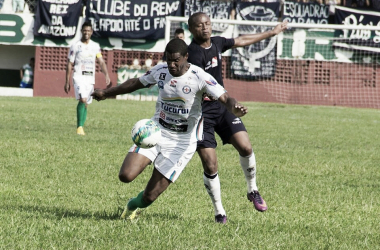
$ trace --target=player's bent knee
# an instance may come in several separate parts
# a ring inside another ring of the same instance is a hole
[[[251,155],[253,151],[252,146],[249,144],[245,146],[239,150],[239,154],[244,157],[247,156]]]
[[[204,162],[203,165],[204,172],[210,175],[214,175],[218,170],[218,166],[217,162],[211,161],[207,162]]]
[[[128,183],[132,182],[135,178],[136,176],[131,173],[127,172],[120,172],[119,175],[119,179],[121,182]]]

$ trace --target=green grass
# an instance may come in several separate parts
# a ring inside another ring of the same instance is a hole
[[[248,131],[257,158],[259,188],[269,207],[268,212],[258,213],[246,199],[246,184],[240,167],[237,152],[229,145],[217,148],[223,201],[228,217],[227,225],[215,224],[212,205],[203,185],[202,170],[199,157],[195,155],[178,180],[143,213],[135,224],[119,220],[119,216],[128,198],[143,190],[151,174],[152,166],[148,167],[132,184],[122,184],[118,179],[119,168],[131,144],[130,129],[137,120],[151,117],[154,111],[154,102],[144,102],[109,100],[90,105],[85,126],[86,136],[80,137],[75,134],[76,118],[76,101],[72,99],[50,98],[26,98],[0,97],[0,249],[380,249],[380,140],[379,136],[380,110],[311,106],[296,106],[276,104],[246,103],[250,111],[243,119]]]

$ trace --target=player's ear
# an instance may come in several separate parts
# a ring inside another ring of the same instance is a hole
[[[184,56],[187,61],[188,58],[188,54],[187,52],[185,56]]]

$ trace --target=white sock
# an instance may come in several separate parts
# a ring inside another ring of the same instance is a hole
[[[245,157],[240,156],[240,160],[241,166],[243,170],[247,183],[247,189],[248,193],[255,191],[253,190],[258,190],[258,188],[256,184],[256,162],[254,152],[251,152],[253,153],[249,156]]]
[[[221,193],[220,182],[219,177],[217,173],[216,174],[211,176],[204,173],[203,178],[205,187],[210,197],[214,207],[215,213],[215,215],[221,214],[222,215],[226,215],[225,211],[222,205],[221,197]]]

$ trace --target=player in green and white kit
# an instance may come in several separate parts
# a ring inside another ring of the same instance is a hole
[[[21,80],[20,85],[21,88],[33,88],[33,81],[34,75],[33,77],[35,62],[35,57],[31,58],[29,64],[25,64],[20,70],[20,76]]]
[[[64,89],[67,94],[70,90],[70,77],[74,67],[73,79],[73,83],[76,99],[79,100],[77,107],[77,135],[85,135],[83,128],[87,115],[87,105],[92,102],[92,98],[91,93],[94,91],[96,59],[99,64],[106,78],[107,87],[111,86],[111,82],[108,73],[107,68],[102,56],[99,44],[90,40],[93,30],[90,22],[85,22],[82,26],[82,36],[81,40],[73,44],[70,48],[66,72],[66,81]]]
[[[169,185],[176,180],[192,157],[197,148],[197,140],[201,139],[203,130],[202,107],[202,95],[207,93],[220,101],[231,112],[240,117],[247,113],[247,108],[239,104],[235,99],[230,97],[222,86],[218,84],[213,77],[197,66],[188,63],[187,45],[182,39],[173,39],[167,44],[166,51],[167,63],[157,65],[140,78],[133,78],[118,86],[104,90],[95,90],[93,95],[96,100],[103,100],[108,97],[132,92],[142,88],[157,84],[159,89],[159,94],[156,106],[156,111],[152,119],[158,123],[161,129],[162,138],[155,147],[148,149],[143,149],[134,145],[129,151],[123,163],[119,173],[119,180],[127,183],[132,181],[150,164],[154,161],[154,168],[153,173],[144,191],[140,192],[137,196],[129,201],[121,217],[133,219],[137,212],[138,208],[144,208],[152,204]]]

